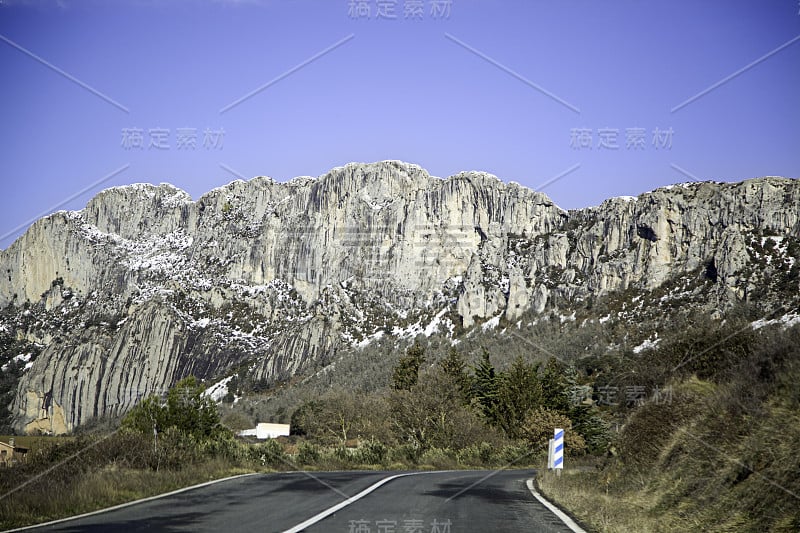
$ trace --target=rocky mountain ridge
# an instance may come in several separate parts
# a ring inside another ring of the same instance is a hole
[[[800,185],[789,178],[761,178],[738,183],[693,183],[661,188],[634,198],[614,198],[596,207],[566,212],[540,193],[484,173],[467,172],[439,180],[416,165],[389,161],[340,167],[318,178],[297,178],[284,184],[262,177],[217,188],[195,201],[172,185],[132,185],[102,191],[80,212],[59,212],[39,220],[7,250],[1,251],[0,333],[8,339],[7,359],[29,356],[10,364],[19,377],[9,398],[11,420],[16,431],[65,433],[95,418],[125,413],[141,396],[161,392],[189,373],[211,381],[245,367],[253,379],[267,383],[326,366],[341,347],[362,345],[379,336],[409,337],[418,334],[456,336],[487,320],[518,321],[523,314],[586,307],[596,298],[617,291],[652,291],[678,276],[695,276],[715,283],[709,308],[724,307],[738,301],[770,301],[771,295],[800,292]]]

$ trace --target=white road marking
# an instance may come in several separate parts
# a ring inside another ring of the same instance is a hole
[[[11,530],[9,532],[21,531],[53,525],[88,517],[124,508],[211,485],[243,477],[258,475],[258,473],[250,473],[211,481],[162,494],[79,515],[71,517]],[[413,472],[394,475],[383,479],[344,501],[325,510],[292,528],[283,533],[297,533],[333,514],[343,508],[357,501],[389,482],[402,477],[417,475],[445,473],[447,471],[429,471],[425,472]],[[533,496],[561,520],[568,527],[575,533],[587,533],[568,516],[538,493],[533,486],[533,480],[529,479],[526,483],[529,490]]]
[[[387,477],[379,481],[353,496],[344,501],[325,510],[292,528],[284,531],[284,533],[297,533],[305,529],[331,515],[343,508],[355,502],[374,491],[385,484],[395,479],[408,476],[417,475],[443,473],[440,471],[430,471],[428,472],[415,472],[399,474]]]
[[[575,533],[587,533],[579,526],[566,514],[546,499],[534,488],[533,479],[529,479],[525,482],[528,488],[535,498],[560,519],[568,527]]]

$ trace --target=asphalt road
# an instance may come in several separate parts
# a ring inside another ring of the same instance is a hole
[[[570,532],[568,528],[530,493],[524,482],[534,476],[532,470],[507,470],[498,472],[480,471],[460,471],[412,473],[398,477],[398,472],[332,472],[264,474],[238,478],[108,512],[39,528],[34,531],[83,532],[119,531],[180,532],[299,531],[357,533],[449,533],[503,531],[552,532]],[[368,489],[373,489],[355,501],[347,502]]]

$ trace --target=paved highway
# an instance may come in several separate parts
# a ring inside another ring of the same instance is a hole
[[[497,531],[566,532],[572,531],[532,495],[524,482],[533,476],[532,470],[506,470],[497,472],[481,471],[459,471],[411,473],[383,472],[278,473],[241,477],[86,517],[37,528],[35,531],[86,532],[116,531],[181,532],[296,531],[358,533],[448,533]]]

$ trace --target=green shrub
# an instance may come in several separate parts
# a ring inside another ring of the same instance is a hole
[[[277,440],[269,439],[263,443],[250,446],[250,459],[255,462],[263,466],[279,466],[286,463],[285,453],[282,445]]]
[[[457,455],[449,448],[434,448],[429,449],[422,453],[419,462],[422,464],[445,469],[453,468],[457,463]]]
[[[248,451],[245,445],[236,440],[232,435],[226,435],[218,438],[209,440],[203,443],[202,448],[206,454],[221,458],[224,458],[236,463],[242,462],[248,459]]]
[[[358,458],[355,452],[343,446],[338,446],[333,449],[331,456],[335,459],[345,465],[350,465],[350,464],[358,462]]]
[[[486,442],[482,442],[478,444],[473,444],[462,449],[456,454],[456,458],[459,463],[463,465],[474,466],[484,466],[492,464],[495,458],[495,447],[490,443]]]
[[[569,417],[573,424],[573,429],[585,440],[587,452],[592,454],[599,455],[605,453],[608,449],[611,443],[613,436],[610,423],[608,422],[593,409],[583,405],[573,407],[569,414]]]
[[[493,445],[486,442],[482,442],[478,447],[478,456],[483,464],[487,464],[491,463],[494,456],[495,449]]]
[[[389,453],[389,457],[392,462],[397,462],[405,464],[411,464],[413,465],[418,464],[422,451],[419,447],[412,444],[402,444],[392,448]]]
[[[320,460],[321,454],[320,448],[315,444],[308,442],[301,442],[298,447],[297,462],[302,465],[312,466],[317,464]]]
[[[192,375],[178,382],[168,393],[166,401],[162,402],[157,396],[152,396],[142,401],[125,416],[122,423],[123,428],[147,435],[157,432],[164,432],[171,428],[200,440],[218,438],[231,432],[222,426],[216,404],[210,397],[204,395],[205,387],[196,380]]]
[[[360,463],[367,465],[384,465],[388,458],[388,451],[386,446],[382,442],[372,439],[370,439],[361,445],[358,449],[358,455]]]
[[[502,464],[517,467],[527,465],[531,465],[542,457],[542,452],[526,444],[509,444],[502,447],[497,454],[497,458]]]

